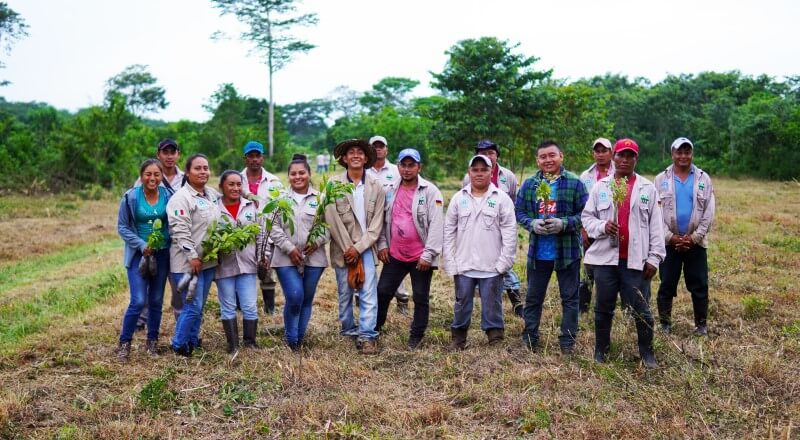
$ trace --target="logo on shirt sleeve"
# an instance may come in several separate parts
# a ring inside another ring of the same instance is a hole
[[[436,200],[435,201],[435,205],[438,207],[442,207],[443,205],[443,200],[438,199]]]

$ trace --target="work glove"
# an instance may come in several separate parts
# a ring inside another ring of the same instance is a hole
[[[536,219],[532,221],[533,228],[533,232],[538,235],[549,235],[545,228],[545,220],[541,219]]]
[[[544,228],[548,234],[557,234],[561,232],[564,228],[564,222],[559,218],[549,218],[545,220]]]

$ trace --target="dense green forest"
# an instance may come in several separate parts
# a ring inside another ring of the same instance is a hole
[[[446,52],[448,60],[441,72],[432,72],[431,85],[438,93],[432,96],[412,97],[420,82],[414,78],[386,77],[364,92],[342,86],[328,97],[275,107],[275,154],[266,164],[271,170],[282,170],[293,152],[330,151],[338,140],[380,134],[388,138],[392,152],[409,145],[422,150],[428,175],[435,178],[461,173],[476,141],[488,137],[502,145],[501,161],[519,173],[529,173],[535,166],[535,145],[545,138],[561,142],[569,169],[580,170],[591,162],[589,143],[598,136],[635,138],[641,147],[640,171],[653,173],[669,164],[669,144],[680,135],[694,140],[696,163],[714,174],[779,179],[798,178],[800,170],[800,76],[778,79],[765,76],[754,77],[731,71],[668,76],[658,83],[614,74],[572,81],[559,80],[552,71],[537,68],[538,58],[520,53],[513,43],[489,37],[459,41]],[[72,113],[41,103],[8,102],[0,97],[0,191],[40,192],[79,189],[89,186],[124,187],[134,179],[139,162],[154,154],[158,139],[171,136],[180,143],[184,157],[198,151],[208,155],[215,170],[242,166],[240,147],[249,139],[266,140],[269,103],[265,99],[240,95],[234,84],[222,84],[207,100],[208,122],[167,122],[144,118],[167,106],[163,90],[144,66],[134,65],[108,81],[105,103]]]

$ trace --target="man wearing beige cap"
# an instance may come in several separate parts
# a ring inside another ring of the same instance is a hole
[[[586,188],[587,193],[591,191],[592,186],[598,181],[605,177],[614,173],[614,166],[612,160],[612,145],[609,139],[601,137],[595,140],[592,144],[592,154],[595,162],[586,170],[581,174],[579,178]],[[585,277],[581,280],[579,288],[579,309],[581,313],[587,313],[591,302],[592,291],[594,282],[593,270],[591,266],[584,264],[585,273]],[[581,228],[583,251],[586,252],[593,241],[589,237],[585,230]]]
[[[386,160],[388,155],[388,142],[384,136],[376,135],[369,138],[369,143],[374,148],[376,156],[375,163],[367,169],[367,174],[377,180],[382,186],[387,196],[387,201],[392,199],[394,194],[398,187],[401,179],[398,166]],[[408,290],[403,281],[397,289],[395,295],[398,310],[403,314],[407,314],[408,310],[409,296]]]

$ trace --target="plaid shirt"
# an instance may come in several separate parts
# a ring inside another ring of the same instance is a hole
[[[568,171],[562,165],[557,185],[556,196],[556,214],[564,223],[565,229],[556,235],[556,257],[554,262],[556,270],[563,269],[576,260],[580,259],[581,253],[581,239],[580,235],[581,221],[581,214],[588,199],[588,194],[584,184],[580,180],[578,176]],[[536,196],[536,188],[544,177],[541,170],[534,175],[525,180],[517,195],[515,205],[517,222],[530,232],[528,255],[528,267],[534,267],[536,252],[537,235],[532,233],[533,225],[533,220],[539,218],[538,203]]]

